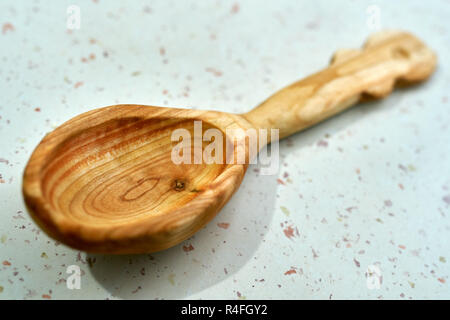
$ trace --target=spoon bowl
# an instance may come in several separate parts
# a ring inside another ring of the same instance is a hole
[[[202,121],[201,136],[211,128],[223,132],[231,128],[247,129],[251,125],[242,118],[223,113],[134,105],[117,105],[91,111],[73,118],[46,136],[35,150],[26,169],[24,182],[26,203],[36,220],[53,237],[79,249],[96,252],[132,253],[158,251],[169,247],[192,235],[216,214],[239,186],[247,168],[247,164],[227,164],[225,160],[209,164],[204,162],[175,164],[172,160],[172,152],[178,141],[173,141],[172,134],[177,129],[187,130],[190,134],[192,159],[196,151],[194,125],[196,121]],[[199,147],[203,153],[205,146],[204,141]],[[224,142],[223,155],[227,154]]]

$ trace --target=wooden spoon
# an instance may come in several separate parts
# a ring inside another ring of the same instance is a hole
[[[241,115],[216,112],[134,105],[119,105],[96,109],[73,118],[45,136],[33,153],[25,169],[23,180],[23,191],[25,202],[32,217],[50,236],[72,247],[91,252],[114,253],[142,253],[158,251],[171,247],[191,236],[215,216],[238,188],[249,164],[174,164],[170,157],[174,144],[170,135],[176,128],[183,128],[193,132],[194,120],[201,120],[204,130],[215,128],[223,132],[231,128],[279,129],[280,139],[311,126],[345,109],[366,97],[380,98],[389,94],[397,81],[412,83],[427,79],[435,68],[436,60],[434,53],[415,37],[405,32],[385,32],[371,36],[361,50],[340,50],[334,56],[329,67],[281,90],[252,111]],[[248,155],[248,144],[244,143]]]

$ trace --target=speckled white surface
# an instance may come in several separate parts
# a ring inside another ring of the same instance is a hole
[[[0,5],[0,173],[0,298],[29,299],[128,299],[192,299],[333,299],[366,298],[373,299],[450,298],[450,111],[448,99],[450,56],[449,1],[271,1],[269,5],[260,1],[134,1],[126,7],[118,1],[25,1],[1,0]],[[171,249],[151,255],[129,256],[86,255],[57,244],[40,231],[26,213],[21,194],[21,176],[28,157],[45,133],[77,114],[97,107],[121,103],[129,103],[209,109],[244,113],[282,87],[324,67],[336,48],[359,48],[369,33],[367,8],[371,3],[380,7],[381,27],[407,29],[425,40],[438,54],[439,66],[431,81],[412,89],[397,91],[384,101],[361,105],[307,131],[294,135],[280,144],[281,168],[278,176],[259,176],[251,166],[239,191],[213,221],[191,239]],[[66,29],[66,7],[76,3],[81,9],[81,29],[70,32]],[[66,266],[76,264],[83,270],[80,291],[66,288]],[[377,265],[383,275],[380,289],[368,289],[365,273],[369,265]]]

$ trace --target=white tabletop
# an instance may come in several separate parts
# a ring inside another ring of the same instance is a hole
[[[270,1],[162,1],[134,2],[128,6],[118,1],[56,1],[52,2],[3,0],[0,4],[0,250],[0,299],[128,299],[222,299],[393,299],[450,298],[450,105],[449,98],[450,38],[448,1]],[[377,27],[410,30],[436,51],[439,59],[438,70],[428,82],[408,90],[398,90],[383,101],[360,105],[309,130],[296,134],[280,143],[281,166],[278,175],[262,176],[251,165],[238,192],[212,222],[190,239],[168,250],[150,255],[124,256],[89,255],[58,244],[43,233],[30,218],[24,206],[21,191],[21,177],[29,155],[45,134],[73,116],[98,107],[122,103],[207,109],[241,113],[249,110],[279,89],[326,66],[333,52],[339,48],[358,48]],[[67,268],[70,264],[80,266],[82,273],[80,290],[66,287]],[[81,9],[80,29],[68,30],[66,9],[73,3]]]

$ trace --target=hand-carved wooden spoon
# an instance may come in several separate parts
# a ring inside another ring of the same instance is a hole
[[[211,220],[238,188],[247,168],[247,164],[174,164],[171,160],[171,152],[174,145],[170,135],[176,128],[184,128],[192,132],[194,119],[203,121],[203,131],[213,127],[224,132],[230,128],[279,129],[280,139],[306,128],[347,108],[367,96],[378,98],[388,95],[397,81],[411,83],[427,79],[435,68],[436,58],[433,52],[414,36],[403,32],[382,32],[372,35],[361,50],[340,50],[334,56],[328,68],[281,90],[252,111],[240,115],[215,112],[133,105],[117,105],[94,110],[75,117],[44,137],[33,153],[24,172],[23,191],[25,202],[33,218],[50,236],[72,247],[92,252],[115,253],[140,253],[157,251],[168,248],[186,239]]]

